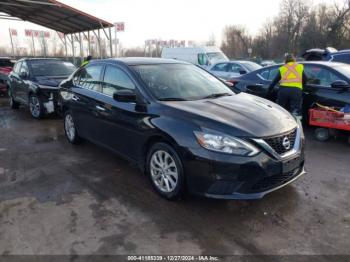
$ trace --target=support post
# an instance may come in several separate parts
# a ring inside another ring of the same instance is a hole
[[[72,49],[73,63],[74,64],[76,64],[75,55],[74,39],[74,38],[72,34],[71,37],[71,41]]]
[[[9,33],[11,42],[12,52],[12,56],[15,57],[14,47],[13,42],[11,30],[9,27]]]
[[[88,55],[91,55],[91,51],[90,36],[90,31],[87,32],[88,38]]]
[[[67,42],[66,34],[64,34],[64,41],[65,51],[66,61],[68,59],[68,55]]]
[[[35,57],[36,56],[35,47],[34,34],[32,30],[31,33],[32,42],[33,52],[33,56]]]
[[[102,53],[101,40],[100,33],[100,29],[98,29],[98,35],[99,49],[100,57],[102,60]]]
[[[83,50],[83,44],[81,34],[79,31],[79,38],[80,50],[80,54],[81,60],[82,62],[84,58],[83,55],[84,57]]]
[[[113,58],[113,47],[112,38],[111,27],[109,27],[109,38],[110,52],[111,58]]]
[[[116,26],[114,26],[115,34],[115,56],[118,57],[118,43],[117,34],[117,30]]]

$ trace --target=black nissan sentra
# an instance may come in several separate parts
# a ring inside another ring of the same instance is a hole
[[[224,83],[204,70],[193,65],[179,61],[151,58],[124,58],[93,61],[77,71],[68,79],[61,84],[60,94],[62,111],[64,115],[64,128],[68,141],[75,144],[84,139],[108,148],[126,158],[137,163],[148,176],[154,188],[159,194],[168,199],[178,199],[186,190],[191,193],[214,198],[233,199],[253,199],[262,198],[265,194],[285,186],[304,174],[304,138],[302,127],[286,110],[267,100],[244,93],[235,94]]]

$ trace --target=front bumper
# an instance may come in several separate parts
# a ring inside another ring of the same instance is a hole
[[[211,198],[224,199],[259,199],[271,192],[279,189],[291,183],[306,173],[304,166],[304,138],[299,136],[299,141],[293,150],[281,157],[266,148],[261,147],[262,151],[258,155],[251,157],[243,157],[213,152],[202,148],[191,149],[185,156],[184,166],[185,168],[188,189],[191,193]]]

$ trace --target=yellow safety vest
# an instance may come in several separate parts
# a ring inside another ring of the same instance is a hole
[[[300,64],[292,62],[284,65],[279,68],[279,69],[281,75],[280,86],[285,87],[296,87],[301,89],[303,88],[302,77],[304,66]]]
[[[81,65],[81,67],[86,65],[90,62],[88,61],[83,61]]]

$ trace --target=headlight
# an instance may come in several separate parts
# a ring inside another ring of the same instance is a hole
[[[244,156],[253,156],[260,152],[260,150],[250,143],[238,138],[208,130],[203,132],[197,131],[193,131],[196,137],[199,144],[203,147],[209,150],[224,153],[237,155]]]

